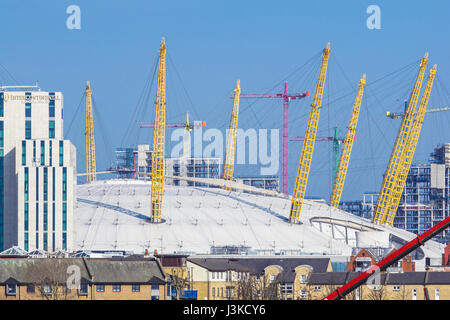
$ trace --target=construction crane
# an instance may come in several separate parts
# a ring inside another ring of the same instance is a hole
[[[431,228],[404,245],[400,249],[395,250],[379,262],[350,281],[341,287],[338,288],[322,300],[340,300],[357,288],[368,281],[369,277],[374,276],[376,272],[378,273],[386,270],[390,266],[409,254],[429,240],[450,226],[450,217],[446,218]]]
[[[288,147],[289,134],[288,131],[289,109],[289,101],[292,100],[301,99],[310,96],[309,90],[304,93],[299,93],[292,95],[288,95],[288,86],[286,81],[284,84],[284,93],[270,94],[241,94],[239,98],[248,98],[252,99],[259,98],[283,98],[283,110],[282,133],[282,193],[288,194],[288,154],[289,156]]]
[[[366,81],[366,75],[364,74],[360,81],[358,85],[358,90],[356,98],[353,107],[352,113],[348,127],[344,143],[343,149],[340,156],[338,168],[333,178],[333,185],[329,203],[331,207],[332,206],[338,208],[340,201],[346,176],[348,168],[351,153],[355,136],[363,94]]]
[[[168,128],[184,128],[183,145],[183,157],[188,158],[190,157],[190,149],[191,151],[190,144],[190,133],[193,129],[197,129],[206,126],[206,121],[195,121],[192,123],[189,122],[189,116],[187,112],[186,113],[186,122],[184,123],[166,123],[165,127]],[[140,128],[155,128],[155,124],[153,123],[140,123]]]
[[[229,129],[226,144],[226,150],[224,162],[223,166],[222,179],[227,180],[233,180],[235,154],[237,133],[238,120],[239,110],[239,101],[241,90],[240,84],[240,80],[237,80],[236,87],[234,91],[234,99]],[[229,188],[225,188],[223,189],[230,190]]]
[[[315,141],[328,142],[332,142],[332,152],[333,174],[333,181],[336,174],[337,170],[338,161],[340,152],[340,144],[344,142],[345,138],[338,138],[338,128],[336,125],[334,128],[334,136],[322,137],[316,137]],[[291,141],[304,141],[304,137],[299,136],[295,136],[288,139]]]
[[[446,107],[431,109],[426,110],[425,114],[431,113],[442,112],[446,111],[450,111],[450,107],[444,106]],[[404,113],[395,113],[388,111],[386,112],[386,116],[392,119],[397,119],[401,117],[403,117]]]
[[[166,96],[166,69],[165,65],[166,51],[164,36],[161,40],[161,44],[159,52],[157,91],[155,109],[155,122],[153,140],[152,165],[151,203],[151,212],[150,221],[153,223],[158,223],[162,222],[162,208],[163,196],[165,145],[165,118]]]
[[[302,147],[295,185],[293,192],[289,218],[289,222],[295,224],[299,223],[300,214],[305,194],[312,157],[316,136],[322,101],[325,82],[330,50],[330,43],[328,43],[322,54],[322,61],[318,79],[317,81],[306,130],[305,137]]]
[[[392,226],[405,185],[408,174],[413,158],[419,137],[431,91],[436,73],[436,65],[434,65],[432,69],[430,69],[428,80],[412,125],[408,140],[404,150],[402,160],[398,169],[399,171],[392,197],[392,206],[387,219],[388,224]]]
[[[399,129],[393,150],[389,162],[388,166],[384,175],[382,186],[378,197],[374,215],[373,216],[373,223],[380,224],[387,224],[392,225],[396,210],[398,209],[393,207],[393,205],[396,201],[394,193],[401,164],[404,156],[404,151],[408,142],[419,96],[424,76],[425,71],[428,61],[428,54],[427,52],[421,60],[418,74],[414,84],[401,126]]]
[[[96,181],[96,165],[95,146],[94,131],[93,120],[92,97],[92,93],[90,83],[88,80],[87,83],[85,92],[86,100],[86,125],[85,129],[86,141],[86,171],[87,175],[86,178],[87,182]]]

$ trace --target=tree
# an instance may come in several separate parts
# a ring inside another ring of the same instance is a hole
[[[51,300],[65,300],[69,298],[69,290],[66,285],[68,277],[67,266],[61,262],[62,259],[37,259],[33,261],[29,261],[30,264],[27,268],[27,277],[31,283],[39,293],[42,299]]]
[[[177,296],[176,294],[176,299],[180,299],[180,294],[182,290],[187,290],[190,286],[190,278],[189,280],[187,269],[183,268],[171,268],[165,271],[170,275],[172,283],[172,285],[176,288]]]

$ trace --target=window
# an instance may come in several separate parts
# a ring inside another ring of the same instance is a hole
[[[102,284],[97,284],[96,287],[96,291],[99,292],[104,292],[105,290],[105,286]]]
[[[306,283],[307,276],[302,274],[301,276],[300,274],[300,283]]]
[[[417,300],[417,289],[413,289],[412,292],[412,300]]]
[[[44,179],[44,188],[43,193],[44,201],[48,201],[48,169],[46,166],[43,171]]]
[[[41,149],[40,156],[40,161],[41,165],[45,165],[45,141],[41,141],[40,146],[40,151]]]
[[[151,299],[154,300],[159,300],[159,285],[157,284],[152,284],[151,287]]]
[[[50,120],[49,123],[49,139],[55,138],[55,122],[54,120]]]
[[[435,290],[435,300],[440,300],[440,290],[441,289],[437,288]]]
[[[400,286],[393,286],[393,291],[400,291]]]
[[[67,201],[67,168],[63,168],[63,184],[62,182],[63,201]]]
[[[215,272],[212,272],[211,274],[211,278],[214,279],[215,279]]]
[[[29,205],[28,203],[24,203],[24,230],[27,231],[28,231],[29,225]]]
[[[31,103],[26,103],[25,106],[25,117],[31,117]]]
[[[43,208],[44,206],[43,219],[43,225],[44,231],[47,231],[48,229],[48,203],[44,203]]]
[[[63,141],[59,141],[59,165],[62,166],[63,166]]]
[[[317,291],[321,291],[321,286],[314,286],[314,290]]]
[[[53,118],[54,116],[55,118],[55,94],[53,93],[49,93],[49,117]]]
[[[3,148],[4,146],[4,122],[2,121],[0,121],[0,147]]]
[[[270,274],[269,279],[270,282],[273,282],[275,279],[275,275],[274,274]]]
[[[26,120],[25,123],[25,139],[31,139],[31,120]]]
[[[52,154],[53,150],[52,146],[52,142],[50,139],[49,144],[49,165],[51,168],[52,164]]]
[[[67,231],[67,203],[63,203],[62,206],[62,229],[63,231]]]
[[[49,285],[44,285],[43,290],[45,295],[52,295],[52,287]]]
[[[88,284],[84,283],[85,284],[80,284],[80,287],[78,293],[79,291],[79,295],[88,295],[88,292],[89,288]]]
[[[133,284],[132,287],[132,292],[140,292],[140,285],[138,284]]]
[[[26,163],[26,141],[22,141],[22,165],[25,165]]]
[[[28,169],[26,166],[24,169],[24,200],[27,201],[29,200],[29,174]]]
[[[6,295],[13,296],[15,296],[17,291],[17,285],[15,284],[6,284]]]
[[[293,287],[292,283],[290,284],[282,284],[281,287],[281,293],[284,294],[292,294],[293,292]]]
[[[115,292],[120,292],[121,290],[121,285],[119,284],[114,284],[112,287],[112,291]]]
[[[35,293],[35,286],[33,284],[29,284],[28,286],[27,284],[27,293]]]
[[[307,297],[306,292],[306,290],[302,289],[300,291],[300,298],[306,298]]]
[[[62,248],[63,250],[67,250],[67,236],[66,232],[63,232],[62,237]]]
[[[224,297],[223,288],[224,287],[220,288],[221,292],[220,296],[223,297]]]
[[[215,289],[213,286],[212,291],[212,297],[215,297]]]
[[[0,93],[0,117],[3,117],[4,115],[4,94],[2,93]]]

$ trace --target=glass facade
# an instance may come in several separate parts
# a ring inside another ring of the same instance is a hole
[[[41,165],[45,165],[45,141],[41,141],[40,146],[40,161]]]

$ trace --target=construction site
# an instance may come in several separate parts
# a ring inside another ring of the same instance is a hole
[[[162,254],[211,254],[224,253],[244,255],[286,256],[319,255],[333,256],[336,261],[350,256],[353,248],[400,248],[418,235],[392,226],[397,211],[423,122],[437,69],[436,64],[427,69],[428,53],[419,61],[417,77],[408,99],[398,132],[372,218],[359,217],[339,209],[353,146],[366,81],[366,75],[362,75],[357,88],[345,138],[329,137],[322,140],[339,141],[343,149],[332,158],[335,164],[332,190],[328,203],[306,199],[305,195],[315,142],[326,79],[328,61],[331,55],[330,43],[323,49],[318,77],[313,91],[289,96],[286,83],[284,94],[242,95],[239,79],[235,86],[224,159],[197,159],[190,156],[190,131],[206,125],[200,121],[190,123],[187,114],[185,123],[166,123],[166,84],[165,69],[166,44],[163,37],[158,55],[157,90],[153,124],[140,123],[140,128],[153,128],[153,145],[118,150],[118,165],[105,172],[97,172],[96,167],[91,95],[89,84],[86,90],[86,171],[86,182],[77,186],[77,197],[75,213],[76,225],[76,250],[80,252],[118,252],[135,253],[152,252]],[[238,182],[234,176],[236,137],[241,98],[280,98],[283,102],[283,146],[281,191]],[[288,193],[287,160],[288,127],[287,113],[289,100],[306,98],[312,95],[312,100],[305,135],[290,140],[303,141],[293,193]],[[417,270],[423,270],[433,261],[440,261],[445,245],[431,240],[412,253]],[[184,127],[183,153],[179,159],[169,159],[165,153],[166,128]],[[98,179],[99,175],[112,173],[118,176],[111,179]],[[420,99],[422,85],[424,89]]]
[[[270,88],[251,93],[245,89],[252,86],[237,78],[230,86],[229,94],[206,113],[198,112],[169,53],[170,49],[163,36],[153,52],[155,61],[134,110],[129,105],[129,123],[125,133],[111,146],[103,117],[110,111],[95,101],[96,83],[86,80],[79,105],[64,126],[62,92],[43,92],[38,82],[32,86],[0,86],[1,216],[0,261],[13,271],[21,269],[11,258],[67,257],[86,269],[83,296],[104,293],[114,275],[97,284],[89,269],[100,275],[108,269],[100,260],[123,261],[115,265],[146,276],[131,278],[125,271],[121,276],[134,293],[138,285],[149,286],[152,299],[234,299],[237,293],[231,285],[226,286],[214,280],[234,281],[230,272],[270,276],[281,281],[278,296],[287,299],[306,299],[308,290],[314,291],[317,299],[342,299],[354,292],[359,300],[364,296],[359,288],[378,272],[413,275],[425,287],[419,298],[429,299],[433,289],[435,299],[446,298],[447,291],[431,285],[449,285],[450,258],[450,141],[446,141],[448,103],[450,96],[438,75],[439,69],[427,51],[415,61],[373,79],[362,70],[356,82],[350,80],[337,60],[330,73],[334,50],[330,42]],[[434,151],[426,164],[413,162],[420,141]],[[175,289],[173,267],[187,272],[190,283]],[[17,296],[9,275],[0,271],[0,279],[10,296]],[[395,293],[404,278],[384,275],[383,281],[392,285]],[[443,138],[438,146],[430,146],[425,138],[433,134]],[[330,282],[340,288],[319,293]],[[370,114],[375,107],[384,109],[381,117]],[[418,296],[415,288],[408,288],[410,298],[416,300]],[[119,130],[119,125],[106,121],[108,130]],[[100,152],[99,132],[107,152]],[[143,261],[151,262],[151,272],[139,263]],[[210,118],[224,126],[209,127]],[[84,141],[70,140],[75,131]],[[335,273],[340,282],[334,282],[327,273]],[[379,151],[387,144],[390,154]],[[383,169],[382,181],[376,172]],[[444,122],[443,128],[434,124],[440,121]],[[278,269],[276,275],[270,274],[272,268]],[[121,292],[116,285],[111,292]],[[379,128],[382,120],[387,127]]]

